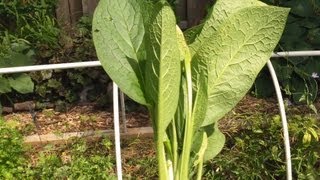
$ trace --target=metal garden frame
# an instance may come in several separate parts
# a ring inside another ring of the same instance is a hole
[[[267,65],[271,75],[276,92],[279,106],[280,114],[282,121],[284,140],[286,158],[286,162],[287,180],[292,180],[292,170],[291,157],[289,135],[288,128],[285,110],[284,104],[279,83],[274,69],[270,60],[267,63]],[[87,62],[66,63],[56,64],[38,65],[30,66],[14,67],[4,68],[0,68],[0,75],[5,74],[37,71],[48,70],[68,69],[77,68],[82,68],[97,67],[102,65],[99,61],[89,61]],[[121,153],[120,140],[120,134],[119,111],[119,101],[118,86],[113,82],[113,99],[114,121],[114,133],[115,137],[116,157],[117,176],[119,180],[122,180]],[[320,56],[320,49],[315,51],[300,51],[280,52],[272,54],[272,58],[289,57],[314,56]],[[124,111],[124,100],[122,92],[120,95],[122,114]],[[124,114],[121,116],[124,117]]]

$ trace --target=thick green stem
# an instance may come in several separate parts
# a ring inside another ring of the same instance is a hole
[[[207,148],[208,138],[207,140],[207,135],[204,131],[203,135],[201,147],[198,153],[198,161],[197,159],[198,164],[197,179],[197,180],[201,180],[203,168],[203,161],[205,152]]]
[[[187,114],[185,126],[184,137],[182,154],[181,158],[180,171],[180,178],[183,179],[189,179],[189,166],[191,147],[193,135],[193,130],[192,111],[192,88],[191,69],[190,62],[189,60],[185,60],[185,68],[187,84],[187,102],[188,100]]]
[[[169,179],[168,175],[167,164],[166,160],[165,151],[164,147],[163,140],[162,136],[158,136],[157,141],[157,155],[158,165],[159,179],[162,180],[167,180]]]
[[[203,158],[199,163],[198,167],[197,176],[197,180],[201,180],[202,176],[203,166]]]
[[[175,175],[177,171],[178,161],[178,147],[176,127],[175,121],[173,121],[172,124],[172,149],[173,163],[173,167],[174,173]]]

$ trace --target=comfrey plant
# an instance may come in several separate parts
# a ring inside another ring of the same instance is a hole
[[[270,57],[282,33],[289,10],[284,8],[269,6],[256,0],[218,0],[209,13],[204,23],[183,33],[176,24],[175,14],[166,1],[160,1],[155,3],[144,0],[101,0],[95,12],[93,22],[93,37],[98,57],[107,73],[129,97],[148,108],[152,121],[156,143],[159,177],[161,179],[180,179],[184,180],[192,178],[201,179],[203,163],[211,159],[220,152],[225,142],[225,138],[218,128],[218,121],[237,104],[251,87],[257,75]]]

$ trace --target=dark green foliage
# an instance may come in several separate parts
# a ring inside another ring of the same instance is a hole
[[[316,50],[320,49],[320,5],[319,1],[313,0],[264,0],[264,2],[275,5],[286,7],[290,7],[291,11],[287,23],[284,33],[280,41],[277,51],[287,51],[310,50]],[[292,97],[293,101],[296,103],[306,103],[311,105],[318,93],[318,74],[320,74],[320,57],[299,57],[291,58],[287,58],[275,59],[273,62],[279,79],[283,89],[286,94]],[[268,81],[264,79],[265,75],[260,75],[255,86],[255,92],[257,96],[265,97],[271,94],[269,89],[273,89],[273,85],[266,88],[266,84],[258,83],[261,81]],[[263,73],[269,75],[267,71],[263,71]]]
[[[31,164],[31,159],[29,160],[24,156],[25,150],[22,135],[16,130],[14,126],[6,123],[0,118],[0,179],[116,179],[113,171],[114,163],[113,157],[109,155],[112,145],[111,141],[106,138],[101,141],[100,144],[96,143],[90,144],[83,140],[75,140],[72,146],[61,147],[50,145],[44,148],[44,150],[39,153],[36,163]],[[31,149],[28,149],[29,153],[33,153]]]
[[[75,141],[71,148],[71,152],[68,151],[68,149],[61,148],[55,149],[54,146],[48,146],[47,150],[43,151],[40,155],[39,160],[35,167],[32,168],[35,178],[48,179],[111,179],[115,179],[113,168],[114,164],[112,158],[107,154],[111,147],[111,143],[107,138],[101,141],[100,149],[96,149],[99,147],[92,147],[85,141],[80,139]]]
[[[21,173],[24,167],[22,166],[25,162],[25,160],[23,156],[23,152],[24,152],[22,143],[23,139],[20,133],[15,129],[4,123],[4,121],[0,116],[0,148],[1,146],[0,153],[0,179],[11,179],[15,177]]]
[[[286,175],[285,159],[285,155],[283,143],[281,120],[279,116],[274,116],[272,120],[269,115],[257,114],[246,120],[242,130],[234,134],[228,139],[227,144],[223,152],[215,158],[212,162],[208,164],[206,175],[207,179],[239,179],[285,179]],[[320,179],[320,149],[319,138],[320,134],[319,121],[312,117],[292,116],[294,117],[289,118],[289,132],[291,139],[291,144],[293,172],[293,179]]]
[[[0,0],[0,32],[8,31],[11,34],[13,34],[20,38],[24,38],[30,42],[41,45],[47,45],[51,46],[57,45],[57,40],[59,33],[59,29],[56,27],[54,17],[55,8],[56,0],[38,0],[34,1],[12,0],[14,1]],[[0,35],[4,35],[1,32]]]
[[[34,63],[34,59],[35,53],[29,42],[23,39],[19,39],[11,35],[10,36],[7,31],[2,38],[0,35],[0,68],[31,65]],[[12,89],[20,93],[24,94],[33,92],[34,85],[29,75],[23,73],[23,74],[4,75],[0,75],[0,95],[12,92]]]
[[[91,36],[91,25],[92,17],[85,16],[80,19],[72,33],[68,33],[61,30],[58,26],[55,19],[55,9],[56,1],[46,0],[27,1],[19,0],[12,1],[0,0],[0,67],[19,66],[37,64],[48,64],[97,60]],[[29,88],[13,88],[17,91],[23,93],[35,91],[32,96],[22,96],[16,92],[12,92],[8,77],[13,75],[0,75],[0,81],[2,86],[0,88],[0,102],[6,106],[12,106],[13,103],[32,99],[38,101],[38,104],[49,102],[56,104],[60,110],[64,110],[67,103],[99,101],[103,105],[110,104],[106,97],[107,85],[109,79],[100,68],[92,68],[88,69],[73,69],[66,71],[52,71],[32,72],[30,75],[34,84],[28,79]]]
[[[1,0],[0,3],[0,68],[31,65],[35,63],[35,59],[39,56],[37,52],[44,47],[49,47],[52,49],[58,45],[59,30],[57,27],[54,19],[55,1],[47,0],[28,1],[18,0],[11,1]],[[11,103],[17,99],[17,98],[21,100],[20,95],[15,92],[17,92],[24,94],[33,92],[34,88],[34,85],[29,75],[25,74],[13,75],[0,75],[0,79],[2,86],[0,90],[1,102],[7,105],[12,105]],[[11,88],[16,91],[11,93]]]

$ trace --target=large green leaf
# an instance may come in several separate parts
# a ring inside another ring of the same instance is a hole
[[[1,77],[0,78],[0,93],[6,93],[11,92],[11,87],[9,82],[7,78]]]
[[[134,100],[142,104],[147,104],[143,92],[144,82],[142,74],[142,63],[138,58],[138,52],[143,40],[145,32],[142,14],[141,13],[139,3],[135,0],[102,0],[96,9],[93,20],[93,39],[98,57],[103,67],[108,74],[124,93]]]
[[[176,111],[178,102],[180,85],[181,68],[180,67],[179,49],[177,41],[175,16],[172,10],[168,4],[157,3],[155,9],[153,21],[148,32],[148,40],[149,44],[147,53],[148,59],[146,63],[145,73],[147,96],[152,106],[154,118],[158,134],[163,134],[166,128],[172,119]]]
[[[214,125],[209,125],[214,127],[206,128],[206,130],[205,130],[208,136],[208,145],[204,155],[204,161],[207,161],[213,158],[217,155],[219,154],[219,153],[222,149],[225,143],[225,137],[223,133],[219,130],[218,125],[216,122]]]
[[[197,131],[201,126],[206,116],[207,109],[208,103],[208,91],[207,78],[203,73],[198,75],[198,78],[196,87],[197,91],[195,93],[195,99],[193,103],[193,110],[192,115],[193,127],[194,131]]]
[[[33,92],[34,86],[34,84],[31,79],[27,74],[18,74],[20,75],[15,75],[11,77],[8,78],[10,85],[12,88],[20,93],[24,94]]]
[[[34,59],[30,56],[20,53],[14,52],[10,52],[10,54],[8,56],[0,58],[0,68],[13,67],[22,66],[26,66],[34,64]]]
[[[246,8],[236,12],[222,23],[217,31],[211,36],[210,41],[206,41],[193,59],[194,71],[198,73],[202,71],[208,75],[208,84],[209,104],[206,118],[202,126],[211,124],[220,119],[236,105],[246,93],[252,85],[256,76],[270,57],[281,36],[285,24],[289,9],[269,6],[254,7]]]
[[[262,6],[267,5],[257,0],[236,0],[238,1],[230,0],[217,0],[217,1],[214,6],[208,14],[206,21],[203,25],[203,26],[196,27],[194,31],[190,31],[193,33],[186,33],[189,40],[189,41],[193,40],[194,41],[190,46],[190,48],[193,55],[196,52],[201,48],[202,44],[206,42],[207,41],[213,41],[210,38],[224,21],[231,15],[240,10],[249,7],[258,6]],[[195,32],[200,32],[200,28],[201,29],[201,33],[197,36],[195,36]]]
[[[185,31],[184,32],[185,39],[187,44],[192,44],[200,33],[203,27],[203,24],[200,24],[196,26],[190,28]]]
[[[193,138],[193,142],[192,147],[193,154],[197,154],[199,151],[200,150],[202,141],[203,133],[206,133],[208,137],[207,140],[207,147],[203,157],[204,161],[207,161],[215,157],[222,149],[225,143],[225,137],[223,133],[219,130],[218,125],[217,123],[207,126],[202,128],[196,132]]]

